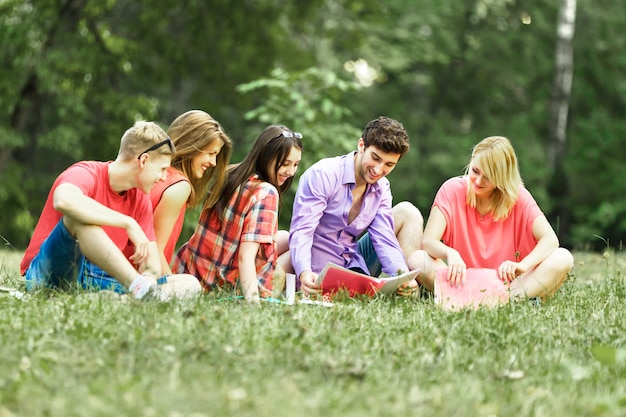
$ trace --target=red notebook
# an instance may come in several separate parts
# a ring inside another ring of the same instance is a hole
[[[481,306],[495,306],[509,301],[509,285],[501,281],[496,270],[483,268],[468,268],[465,283],[459,283],[456,287],[446,280],[448,269],[443,267],[437,271],[434,286],[434,291],[435,303],[447,309],[477,308]]]
[[[420,271],[418,270],[410,271],[400,275],[391,277],[379,278],[356,272],[340,266],[328,262],[319,275],[317,283],[321,286],[323,295],[331,295],[343,289],[348,290],[350,297],[360,294],[364,294],[372,296],[377,293],[380,293],[388,295],[393,293],[401,286],[416,278]]]

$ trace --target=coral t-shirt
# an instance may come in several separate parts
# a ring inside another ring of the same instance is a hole
[[[62,218],[62,213],[53,208],[53,193],[60,184],[70,183],[78,187],[85,195],[114,210],[134,218],[142,229],[150,241],[156,241],[153,225],[152,207],[148,194],[136,188],[132,188],[121,194],[111,189],[108,174],[108,167],[111,162],[89,161],[83,161],[74,164],[61,173],[54,183],[50,191],[28,247],[26,250],[20,266],[21,274],[24,275],[32,260],[38,253],[41,245]],[[104,226],[102,228],[120,250],[124,250],[129,241],[126,230],[118,227]]]
[[[535,246],[537,242],[533,235],[532,230],[535,219],[543,213],[530,193],[524,186],[520,187],[517,200],[508,216],[504,220],[494,221],[490,212],[483,216],[474,208],[470,207],[466,202],[467,188],[467,177],[456,177],[448,180],[441,186],[435,198],[433,205],[439,208],[446,221],[446,227],[442,237],[443,243],[458,251],[468,268],[497,268],[503,261],[508,260],[518,262],[525,258]]]
[[[188,178],[174,167],[169,167],[166,176],[166,180],[158,182],[151,191],[150,198],[154,210],[160,201],[165,191],[172,185],[182,181],[186,181],[189,182]],[[168,263],[171,262],[176,246],[177,241],[180,236],[183,227],[186,210],[186,204],[184,204],[172,229],[164,251],[165,257]]]

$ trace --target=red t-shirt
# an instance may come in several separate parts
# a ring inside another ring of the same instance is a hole
[[[174,167],[169,167],[167,173],[166,180],[158,182],[151,191],[150,196],[153,209],[157,206],[161,199],[164,192],[172,185],[182,181],[186,181],[189,182],[188,178]],[[174,225],[164,251],[165,257],[168,263],[171,262],[175,248],[183,227],[186,209],[186,204],[184,204]]]
[[[519,190],[517,200],[507,218],[499,221],[493,221],[491,212],[481,217],[476,209],[471,207],[466,203],[467,187],[467,177],[456,177],[446,181],[439,190],[432,205],[438,207],[446,220],[446,228],[442,237],[443,243],[458,251],[468,268],[487,268],[496,269],[505,259],[518,262],[526,257],[535,246],[537,242],[532,233],[533,224],[536,218],[543,214],[528,190],[522,186]]]
[[[24,275],[32,260],[38,253],[41,245],[61,219],[62,214],[53,208],[53,195],[56,188],[62,183],[70,183],[80,188],[85,195],[114,210],[134,218],[138,223],[150,241],[156,241],[153,224],[152,206],[148,195],[135,188],[131,188],[121,195],[112,190],[109,182],[108,167],[111,162],[89,161],[83,161],[74,164],[60,174],[54,183],[50,191],[28,247],[26,250],[20,266],[21,274]],[[103,226],[103,229],[121,251],[125,248],[129,240],[125,229],[117,227]]]

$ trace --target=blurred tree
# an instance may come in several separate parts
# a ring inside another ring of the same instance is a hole
[[[487,135],[500,134],[510,136],[520,155],[525,180],[544,208],[551,208],[545,187],[548,179],[545,155],[548,144],[540,130],[546,130],[546,99],[551,86],[546,81],[552,72],[556,9],[546,1],[538,0],[521,4],[508,0],[478,0],[459,3],[453,0],[425,1],[392,0],[392,1],[333,2],[320,12],[321,16],[332,15],[346,20],[349,31],[325,42],[324,56],[344,57],[333,69],[337,72],[339,64],[360,63],[375,74],[371,87],[350,94],[348,98],[359,125],[383,113],[404,122],[412,141],[412,148],[390,176],[396,199],[413,201],[427,215],[432,199],[441,182],[450,176],[461,174],[470,154],[471,146]],[[318,37],[325,25],[314,19]]]
[[[4,61],[12,65],[0,68],[0,109],[4,110],[0,120],[0,226],[0,234],[19,249],[27,243],[50,186],[60,171],[77,159],[114,159],[122,132],[137,119],[155,120],[166,127],[176,115],[191,108],[201,108],[213,114],[231,133],[236,143],[243,134],[243,109],[254,107],[254,98],[235,94],[235,86],[268,73],[279,56],[291,57],[295,67],[308,65],[305,53],[298,53],[285,30],[290,19],[280,1],[244,2],[234,7],[229,1],[179,1],[81,0],[3,1],[0,7],[0,47]],[[292,13],[306,11],[308,6],[290,8]]]
[[[626,110],[626,43],[623,33],[625,15],[623,2],[578,0],[577,26],[579,30],[574,43],[574,52],[576,57],[568,135],[568,153],[564,168],[568,174],[572,185],[569,201],[571,232],[571,242],[579,248],[600,250],[606,247],[603,241],[593,236],[601,236],[608,241],[613,248],[619,248],[626,235],[626,184],[622,179],[626,176],[626,166],[623,162],[626,158],[626,126],[623,121]]]
[[[287,72],[281,68],[277,68],[272,71],[269,78],[263,78],[237,86],[237,90],[242,93],[254,93],[261,97],[259,105],[245,114],[245,119],[258,121],[260,125],[254,127],[259,131],[268,125],[282,123],[296,130],[306,132],[304,142],[310,150],[303,155],[305,168],[320,159],[336,153],[344,153],[356,148],[356,143],[361,133],[359,129],[346,122],[352,115],[352,111],[343,105],[342,95],[360,89],[356,82],[343,80],[330,70],[313,67],[302,71]]]
[[[191,108],[205,109],[224,125],[235,142],[234,161],[240,160],[264,123],[280,120],[305,134],[304,166],[316,158],[338,153],[370,119],[384,114],[402,121],[410,135],[412,148],[391,175],[395,200],[412,200],[427,215],[436,190],[445,178],[462,173],[473,145],[487,135],[502,134],[510,137],[518,152],[524,181],[547,214],[556,209],[569,216],[569,233],[560,232],[564,244],[583,248],[599,235],[618,243],[626,232],[626,204],[618,197],[624,194],[624,133],[626,56],[621,30],[626,20],[623,2],[578,0],[577,25],[581,29],[573,44],[576,65],[567,126],[567,152],[562,167],[551,169],[550,105],[555,67],[558,3],[548,0],[289,0],[230,1],[226,0],[142,0],[6,0],[0,3],[0,53],[4,64],[0,71],[0,234],[18,248],[26,244],[51,183],[61,170],[76,159],[109,159],[114,157],[122,132],[136,119],[154,119],[166,127],[176,115]],[[569,197],[560,196],[550,180],[568,177],[571,186]]]
[[[108,3],[84,0],[70,0],[60,1],[40,0],[36,2],[24,1],[3,2],[0,17],[0,49],[9,67],[2,67],[0,103],[0,144],[2,149],[0,171],[0,198],[2,234],[9,242],[20,248],[27,242],[50,185],[58,173],[73,161],[93,152],[85,152],[90,147],[108,149],[110,158],[123,131],[138,114],[150,119],[155,113],[151,101],[142,94],[126,94],[116,89],[116,85],[124,74],[122,69],[123,57],[108,46],[115,41],[97,26],[97,16],[107,12]]]
[[[551,180],[548,186],[548,191],[555,202],[553,210],[548,215],[557,226],[557,233],[563,232],[566,237],[569,231],[569,209],[567,204],[569,197],[569,179],[567,173],[564,169],[564,165],[566,156],[567,126],[574,68],[573,53],[573,42],[575,30],[576,0],[561,0],[559,10],[556,30],[557,34],[557,41],[555,51],[555,66],[552,97],[549,109],[549,137],[548,160],[551,171]]]
[[[550,117],[556,64],[559,4],[548,0],[525,0],[420,1],[394,0],[383,2],[365,0],[360,2],[342,1],[328,2],[309,23],[315,27],[319,47],[315,48],[320,65],[329,65],[336,71],[345,63],[363,61],[376,75],[372,86],[348,95],[354,123],[361,123],[380,114],[386,114],[403,121],[412,139],[412,148],[391,175],[395,198],[412,200],[427,214],[435,192],[445,178],[461,173],[468,160],[472,146],[485,136],[497,134],[509,136],[518,151],[523,178],[543,209],[550,217],[564,244],[571,247],[583,247],[597,240],[594,235],[608,236],[612,242],[620,242],[626,232],[625,205],[614,197],[624,194],[625,183],[616,179],[624,176],[623,159],[624,69],[624,41],[619,32],[626,19],[621,2],[579,0],[579,19],[585,33],[573,42],[574,54],[579,56],[570,103],[571,115],[568,125],[560,122],[560,143],[556,138],[556,125]],[[564,146],[562,137],[565,127],[569,133],[569,148]],[[568,182],[575,185],[570,196],[566,191]],[[332,15],[326,23],[322,17]]]
[[[358,90],[360,86],[354,82],[341,79],[332,71],[313,67],[302,71],[288,73],[280,68],[274,69],[269,78],[264,78],[238,86],[237,91],[260,95],[259,106],[245,113],[246,119],[258,121],[259,125],[254,127],[257,133],[270,124],[283,124],[297,131],[304,132],[303,143],[304,153],[299,173],[318,160],[325,157],[344,154],[356,148],[357,141],[362,131],[345,121],[352,115],[351,110],[343,106],[342,96],[348,92]],[[289,227],[291,217],[293,200],[296,191],[295,186],[281,199],[280,226],[285,229]]]

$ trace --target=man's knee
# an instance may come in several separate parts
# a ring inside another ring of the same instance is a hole
[[[410,270],[420,269],[424,270],[426,266],[427,259],[431,257],[423,250],[416,250],[408,256],[407,261],[408,266]]]
[[[410,202],[406,201],[402,201],[394,206],[392,210],[393,212],[394,221],[398,226],[402,224],[409,224],[414,227],[423,225],[423,217],[421,213],[417,207]]]

